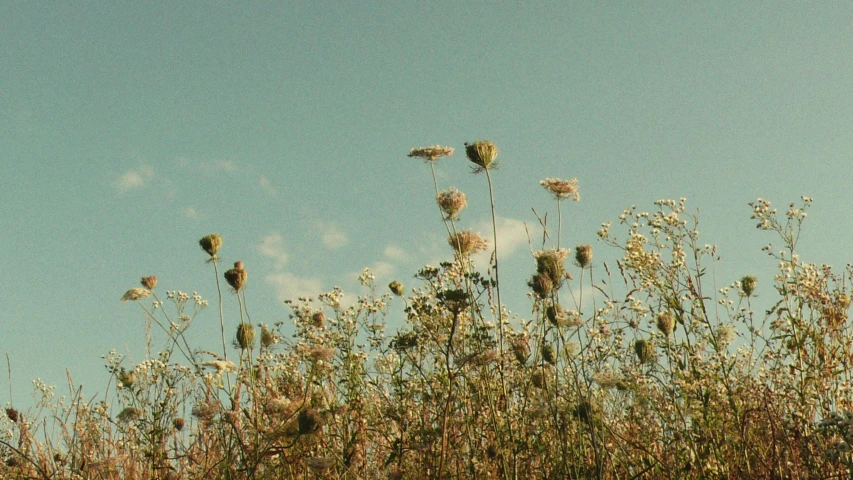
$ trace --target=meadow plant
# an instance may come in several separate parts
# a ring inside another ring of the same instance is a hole
[[[159,290],[156,276],[147,276],[120,296],[125,305],[137,304],[145,331],[145,356],[137,361],[113,350],[104,356],[110,387],[106,394],[88,398],[69,376],[68,395],[57,396],[54,387],[35,381],[36,406],[22,412],[10,398],[0,415],[0,478],[98,479],[449,478],[519,479],[754,478],[848,478],[853,467],[853,334],[849,322],[853,266],[839,270],[801,260],[797,246],[811,198],[805,197],[781,214],[764,198],[750,204],[752,220],[779,244],[763,248],[776,272],[772,276],[745,272],[720,284],[715,272],[721,260],[714,245],[700,242],[698,215],[688,210],[686,199],[657,201],[648,212],[633,206],[600,227],[596,252],[581,231],[573,251],[562,246],[562,220],[555,235],[540,217],[542,245],[531,246],[528,311],[514,313],[501,303],[497,245],[462,227],[459,214],[470,199],[457,189],[438,190],[436,161],[453,153],[452,147],[414,148],[409,155],[430,163],[437,205],[448,236],[447,261],[419,269],[409,287],[394,279],[380,293],[370,270],[358,276],[364,293],[349,303],[340,288],[284,302],[291,322],[253,323],[246,302],[247,268],[238,260],[225,273],[218,270],[223,239],[214,233],[198,241],[214,269],[221,330],[221,348],[191,345],[187,334],[200,316],[207,316],[208,301],[197,293]],[[498,149],[489,141],[464,146],[475,171],[486,175],[494,228],[497,210],[491,176]],[[557,202],[580,199],[578,181],[547,178],[540,183]],[[481,272],[471,255],[492,248],[491,262]],[[238,315],[225,316],[224,302],[236,304]],[[220,274],[233,294],[223,294]]]

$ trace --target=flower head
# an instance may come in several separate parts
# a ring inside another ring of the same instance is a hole
[[[578,266],[582,268],[586,268],[591,262],[593,257],[593,253],[592,246],[588,244],[581,245],[577,245],[575,248],[575,260]]]
[[[579,201],[580,198],[578,186],[578,180],[574,178],[570,180],[563,180],[556,178],[547,178],[541,181],[540,180],[540,185],[555,196],[556,200],[562,200],[567,198],[571,198],[575,201]]]
[[[413,147],[407,157],[423,158],[426,162],[434,162],[440,158],[452,155],[454,151],[453,147],[448,147],[437,145],[433,145],[435,146],[414,148]]]
[[[470,230],[466,230],[454,234],[449,237],[448,242],[453,249],[462,256],[474,254],[486,250],[488,244],[486,240],[482,238],[479,234],[471,232]]]
[[[446,216],[446,218],[451,220],[457,218],[459,212],[467,206],[467,198],[465,194],[455,188],[450,188],[439,193],[437,197],[437,202],[441,210]]]
[[[151,291],[145,288],[132,288],[126,292],[120,300],[123,302],[128,300],[133,301],[150,296]]]
[[[234,268],[230,269],[223,274],[227,282],[235,291],[239,291],[244,285],[247,279],[247,271],[243,267],[243,261],[238,261],[234,263]]]
[[[221,246],[222,244],[222,239],[219,235],[214,233],[215,234],[210,234],[200,239],[199,241],[200,247],[212,257],[210,258],[216,258],[216,254]]]
[[[142,277],[141,282],[142,286],[149,290],[153,290],[156,287],[157,283],[157,277],[155,276],[149,276],[145,277]]]
[[[562,282],[566,275],[564,263],[570,252],[568,249],[549,249],[533,253],[537,263],[537,273],[546,275],[551,279],[553,286],[559,286]]]
[[[490,141],[478,141],[471,144],[465,143],[466,153],[469,160],[476,165],[473,172],[478,173],[487,170],[496,166],[495,159],[498,153],[498,150],[494,143]]]

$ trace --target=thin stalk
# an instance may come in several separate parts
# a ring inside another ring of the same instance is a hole
[[[223,299],[221,287],[220,283],[217,262],[217,258],[213,257],[211,260],[214,266],[216,283],[219,303],[220,324],[221,328],[221,338],[223,350],[223,360],[227,360],[227,352],[225,340],[224,315]]]

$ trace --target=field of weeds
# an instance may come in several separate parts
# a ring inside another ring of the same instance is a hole
[[[696,217],[682,200],[659,200],[646,212],[632,207],[598,231],[598,248],[618,249],[618,262],[597,262],[591,245],[570,245],[563,239],[561,204],[579,200],[578,180],[544,179],[540,185],[555,198],[559,225],[546,229],[526,280],[501,277],[500,247],[457,224],[468,197],[457,189],[439,190],[434,169],[454,149],[439,146],[413,149],[409,155],[428,164],[453,261],[420,269],[413,282],[376,285],[369,270],[359,278],[371,293],[346,306],[340,289],[288,302],[293,324],[254,324],[246,304],[247,267],[219,257],[223,239],[212,233],[199,241],[219,297],[210,300],[158,286],[156,276],[145,277],[121,299],[136,304],[152,334],[146,341],[147,358],[136,365],[114,351],[105,357],[113,390],[108,400],[54,397],[52,387],[38,384],[42,396],[36,408],[25,413],[8,404],[0,422],[0,477],[14,479],[289,479],[332,478],[355,479],[654,479],[778,479],[849,478],[853,421],[850,363],[853,356],[853,333],[848,322],[853,270],[806,263],[797,254],[797,240],[811,200],[806,197],[779,212],[763,198],[753,202],[748,216],[778,244],[765,250],[779,268],[772,280],[775,294],[759,312],[751,306],[758,279],[748,274],[728,285],[718,285],[712,274],[719,259],[715,247],[699,241]],[[491,184],[498,150],[490,141],[465,144],[465,154],[488,189],[494,225],[496,201]],[[526,282],[535,308],[519,317],[501,303],[501,285],[507,281]],[[198,317],[218,316],[222,343],[192,346],[185,335]],[[405,324],[392,332],[385,320],[393,302],[404,304]],[[475,268],[471,255],[493,251],[490,264]],[[225,318],[222,302],[238,303],[240,318]]]

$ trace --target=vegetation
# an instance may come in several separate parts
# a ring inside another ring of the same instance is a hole
[[[754,221],[781,241],[781,248],[764,248],[779,266],[773,282],[776,295],[763,313],[752,310],[757,280],[749,275],[720,289],[713,274],[718,258],[715,247],[699,242],[698,217],[688,212],[684,200],[659,200],[648,213],[632,207],[597,233],[600,243],[618,250],[619,261],[596,263],[591,245],[563,248],[562,202],[579,200],[577,180],[544,179],[541,185],[556,198],[558,214],[557,232],[550,232],[542,218],[542,248],[534,253],[528,283],[534,307],[526,319],[512,314],[500,301],[499,248],[456,224],[468,198],[456,189],[440,191],[434,177],[437,161],[454,150],[438,146],[411,150],[429,164],[453,260],[417,271],[417,286],[409,291],[398,280],[378,290],[368,270],[359,278],[370,293],[345,306],[340,289],[288,302],[294,326],[253,324],[244,298],[248,274],[241,261],[220,273],[222,239],[213,233],[200,240],[216,282],[223,344],[196,349],[184,335],[209,304],[199,296],[173,291],[158,295],[156,277],[146,277],[122,299],[137,303],[152,332],[146,339],[148,358],[135,365],[114,351],[105,357],[115,392],[105,399],[56,399],[50,386],[38,384],[40,400],[35,411],[25,413],[7,405],[0,434],[0,475],[4,478],[100,479],[293,478],[485,478],[604,479],[847,478],[853,461],[853,414],[850,365],[853,354],[853,333],[847,320],[853,266],[841,272],[800,260],[796,245],[810,198],[780,214],[762,198],[751,204]],[[476,171],[485,176],[494,220],[495,198],[491,181],[498,151],[491,142],[476,142],[464,148]],[[405,325],[395,333],[387,330],[386,317],[392,302],[404,303]],[[470,256],[483,250],[493,252],[484,274],[476,269]],[[224,318],[223,302],[238,302],[240,318]],[[234,295],[223,295],[220,277],[225,280]]]

